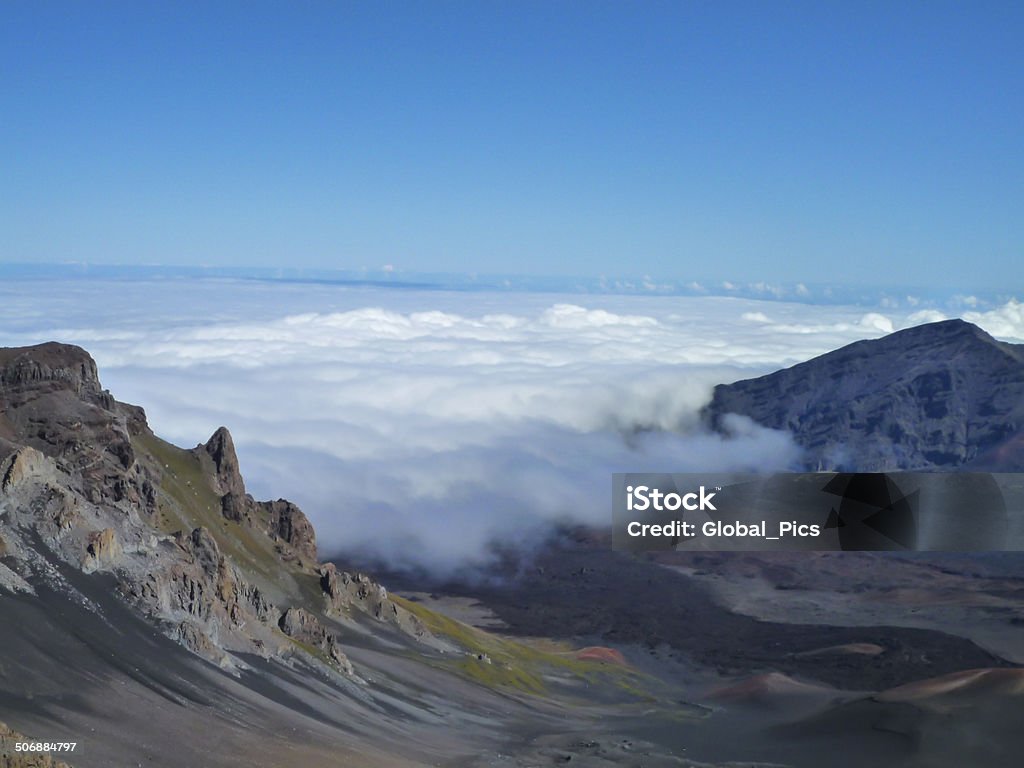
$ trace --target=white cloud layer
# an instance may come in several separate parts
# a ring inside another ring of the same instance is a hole
[[[715,384],[768,372],[848,343],[944,316],[932,309],[909,315],[728,297],[567,296],[371,289],[319,284],[169,280],[147,282],[11,282],[0,287],[0,345],[14,345],[53,339],[84,345],[98,361],[104,383],[120,399],[145,406],[155,432],[181,445],[195,445],[224,423],[234,435],[249,489],[259,498],[290,497],[311,515],[326,553],[341,549],[387,557],[392,564],[450,568],[486,562],[489,542],[531,539],[555,521],[603,522],[609,519],[610,472],[784,468],[798,457],[788,436],[753,427],[726,439],[701,430],[698,415]],[[1012,301],[997,309],[963,315],[1003,338],[1024,340],[1024,305]]]

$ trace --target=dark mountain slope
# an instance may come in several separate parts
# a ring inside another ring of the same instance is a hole
[[[804,450],[808,468],[865,471],[968,468],[1018,471],[1024,468],[1024,346],[999,342],[979,328],[959,319],[905,329],[880,339],[857,342],[801,364],[765,376],[718,386],[705,415],[716,428],[725,414],[737,413],[769,428],[789,431]]]

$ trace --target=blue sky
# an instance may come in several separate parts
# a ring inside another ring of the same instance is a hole
[[[1019,3],[772,2],[60,3],[22,2],[0,8],[0,261],[357,268],[392,264],[399,270],[594,275],[649,274],[664,278],[790,280],[1006,289],[1021,274],[1024,231],[1024,6]]]

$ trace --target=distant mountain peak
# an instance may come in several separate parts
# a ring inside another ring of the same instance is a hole
[[[1015,346],[999,341],[979,326],[959,318],[923,324],[896,331],[876,341],[886,341],[890,343],[916,343],[927,342],[952,344],[973,343],[996,347],[1004,351],[1006,347],[1012,348]]]
[[[897,331],[879,339],[859,341],[768,376],[718,386],[705,414],[715,428],[726,413],[739,413],[764,426],[790,432],[805,451],[806,468],[875,471],[906,469],[996,468],[1010,470],[1024,464],[1019,446],[1024,425],[1024,347],[998,341],[977,326],[956,318]]]

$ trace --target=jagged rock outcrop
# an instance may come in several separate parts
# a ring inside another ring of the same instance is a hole
[[[317,562],[317,548],[315,530],[303,512],[293,503],[283,499],[269,502],[259,502],[259,507],[269,516],[268,531],[271,536],[286,543],[301,557],[312,563]]]
[[[239,464],[232,437],[226,427],[221,426],[213,434],[203,447],[212,460],[215,470],[213,478],[218,491],[221,495],[230,494],[245,495],[244,481],[241,475]]]
[[[312,647],[337,670],[349,673],[353,670],[341,647],[344,631],[355,622],[384,620],[411,637],[430,640],[419,621],[388,599],[387,592],[364,577],[335,573],[323,589],[332,591],[323,602],[309,592],[310,580],[322,575],[313,526],[297,506],[283,499],[258,503],[246,492],[231,434],[221,426],[207,442],[190,451],[175,448],[153,435],[141,408],[119,403],[101,387],[94,362],[83,349],[53,343],[13,350],[0,349],[0,558],[0,589],[32,594],[36,582],[74,595],[76,588],[53,563],[54,557],[86,574],[103,573],[115,576],[121,597],[180,644],[223,667],[238,667],[241,652],[285,660]]]
[[[212,466],[211,483],[215,491],[220,495],[223,513],[226,518],[237,522],[250,519],[249,513],[253,502],[247,495],[232,437],[227,429],[222,426],[217,429],[206,443],[197,447],[195,451],[197,455],[208,457]]]
[[[314,615],[300,607],[291,607],[284,613],[279,621],[279,626],[285,634],[303,644],[323,652],[340,669],[348,674],[353,674],[353,669],[351,663],[340,647],[337,636],[332,632],[328,631]]]
[[[717,387],[705,414],[713,427],[721,427],[726,413],[741,414],[768,428],[789,431],[805,452],[805,462],[809,469],[870,471],[965,468],[1019,471],[1024,468],[1024,346],[999,342],[979,328],[959,319],[905,329],[876,340],[860,341],[801,364],[762,377]]]
[[[325,596],[328,614],[341,616],[349,613],[354,609],[364,612],[381,621],[390,623],[404,633],[420,639],[427,639],[430,633],[418,617],[388,598],[387,589],[364,574],[354,574],[338,570],[333,563],[326,563],[319,568],[320,583]]]
[[[181,555],[166,560],[161,567],[152,568],[140,579],[127,579],[120,585],[123,594],[169,628],[169,634],[191,650],[226,666],[232,664],[223,650],[237,650],[264,654],[281,650],[281,643],[275,642],[273,628],[280,613],[257,586],[249,583],[221,551],[216,539],[206,527],[198,527],[188,534],[180,533],[173,539]]]
[[[364,574],[354,574],[347,572],[339,572],[334,564],[328,563],[320,568],[321,584],[331,609],[340,612],[358,604],[365,610],[376,618],[381,619],[394,604],[388,600],[387,591],[382,585],[376,583]]]
[[[225,519],[254,526],[262,526],[273,539],[287,544],[289,548],[283,553],[286,557],[293,554],[309,565],[317,562],[316,536],[312,524],[296,504],[283,499],[259,502],[246,492],[233,440],[226,427],[219,427],[207,442],[196,447],[193,452],[210,468],[211,486],[220,497],[221,509]]]

